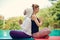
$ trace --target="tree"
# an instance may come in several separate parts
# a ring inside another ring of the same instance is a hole
[[[41,15],[44,19],[44,22],[42,26],[44,27],[49,26],[54,27],[54,25],[56,25],[58,26],[54,28],[60,28],[60,24],[59,26],[60,22],[60,0],[58,2],[53,5],[53,6],[49,8],[41,9],[39,13],[38,14],[39,18]]]

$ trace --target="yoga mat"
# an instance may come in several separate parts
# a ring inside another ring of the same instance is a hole
[[[51,36],[47,39],[36,39],[36,38],[33,40],[60,40],[60,36]]]

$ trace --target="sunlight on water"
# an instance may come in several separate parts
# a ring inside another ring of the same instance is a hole
[[[7,36],[7,34],[8,33],[4,32],[4,36]]]

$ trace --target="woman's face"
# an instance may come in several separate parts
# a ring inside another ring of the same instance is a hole
[[[39,11],[39,8],[35,8],[34,11],[36,15]]]

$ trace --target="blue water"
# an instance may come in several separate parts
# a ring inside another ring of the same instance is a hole
[[[0,39],[12,39],[9,34],[10,30],[0,30]],[[50,34],[48,35],[51,36],[60,36],[60,30],[52,30]],[[30,39],[31,39],[31,38],[30,37]],[[27,39],[26,38],[26,40],[27,40]]]
[[[50,34],[48,35],[53,36],[60,36],[60,30],[52,30]]]
[[[10,30],[0,30],[0,39],[12,39],[9,34]]]

